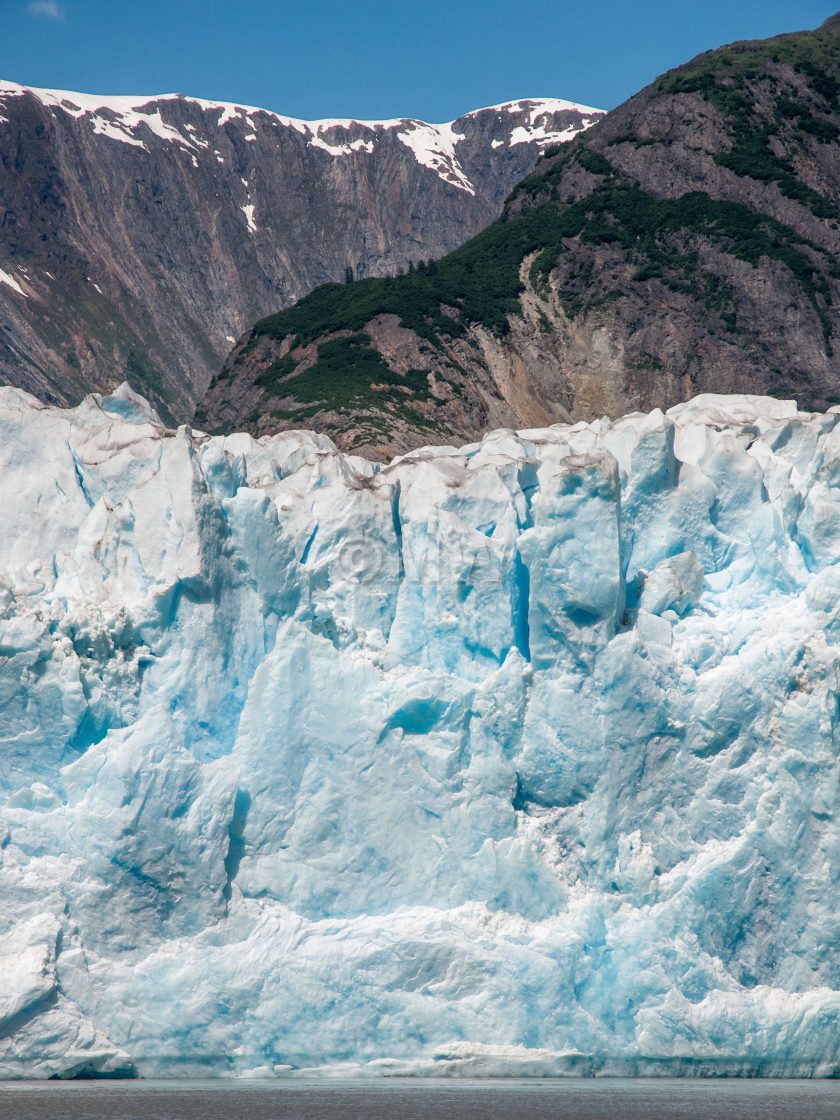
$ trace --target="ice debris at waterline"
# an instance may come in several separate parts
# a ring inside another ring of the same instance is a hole
[[[840,1071],[840,865],[837,647],[840,622],[840,411],[803,415],[790,403],[751,397],[703,397],[668,412],[523,432],[496,431],[473,447],[421,449],[383,467],[337,453],[328,438],[307,433],[219,438],[169,429],[127,388],[63,412],[10,388],[0,390],[0,612],[0,1036],[0,1074],[13,1078],[104,1072],[270,1076],[305,1069],[369,1073],[741,1072],[830,1074]]]

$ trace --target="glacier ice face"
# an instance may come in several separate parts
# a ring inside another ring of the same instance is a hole
[[[25,1077],[115,1072],[270,1076],[310,1069],[369,1073],[836,1072],[840,1003],[838,657],[840,618],[840,414],[800,414],[793,404],[756,398],[703,397],[668,412],[516,433],[501,430],[468,448],[425,448],[382,467],[338,453],[326,437],[292,432],[261,440],[168,430],[127,387],[64,412],[0,388],[0,901],[0,1076]]]

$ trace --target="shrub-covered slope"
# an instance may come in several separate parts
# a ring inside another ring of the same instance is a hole
[[[501,219],[458,250],[429,266],[395,278],[324,286],[290,309],[260,321],[235,350],[212,385],[198,419],[212,428],[242,425],[260,433],[303,424],[330,433],[342,446],[384,453],[405,449],[429,438],[468,439],[491,426],[535,424],[668,405],[702,391],[759,392],[795,397],[805,406],[827,406],[840,399],[840,368],[836,354],[840,301],[840,26],[835,18],[817,31],[731,45],[670,72],[569,145],[546,156],[509,199]]]

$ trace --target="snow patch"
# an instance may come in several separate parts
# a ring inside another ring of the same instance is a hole
[[[123,96],[103,97],[62,90],[43,89],[0,82],[0,99],[30,94],[51,110],[60,110],[77,119],[90,119],[95,134],[140,148],[146,147],[141,137],[136,136],[136,131],[145,125],[153,134],[164,141],[177,143],[187,150],[194,147],[191,139],[163,120],[159,110],[152,107],[157,103],[178,100],[178,95],[142,98]]]
[[[458,162],[455,150],[457,143],[464,138],[463,134],[456,133],[452,125],[430,125],[417,121],[409,121],[406,129],[398,133],[398,139],[413,151],[418,163],[433,170],[445,181],[475,196],[475,190]]]
[[[587,117],[600,117],[606,114],[605,110],[557,98],[527,98],[500,103],[471,111],[466,116],[476,116],[490,111],[503,112],[514,114],[525,111],[539,114],[546,113],[575,112]]]
[[[333,156],[345,156],[355,152],[363,151],[367,153],[373,153],[375,145],[374,141],[361,138],[345,143],[333,144],[326,141],[321,137],[320,132],[316,132],[309,141],[309,146],[322,150]]]
[[[559,100],[542,99],[517,102],[500,108],[510,113],[526,111],[529,123],[517,127],[511,132],[510,146],[526,143],[535,143],[541,147],[568,142],[580,133],[591,127],[599,117],[605,115],[602,111]],[[578,120],[566,124],[561,128],[557,128],[553,121],[554,115],[558,113],[565,115],[570,112],[580,115]]]
[[[27,294],[13,275],[0,268],[0,284],[4,284],[9,287],[17,293],[27,298]]]
[[[254,204],[249,203],[240,208],[244,214],[249,232],[253,234],[257,232],[257,226],[254,220],[254,216],[255,208]]]
[[[114,120],[94,115],[92,119],[94,133],[122,143],[148,150],[144,142],[136,137],[131,133],[129,124],[122,118]]]

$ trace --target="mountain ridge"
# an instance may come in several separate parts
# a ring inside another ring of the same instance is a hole
[[[536,161],[539,151],[579,129],[592,118],[569,101],[525,99],[475,111],[442,126],[406,118],[382,122],[328,120],[307,122],[260,109],[175,95],[106,97],[0,83],[0,377],[49,401],[71,403],[88,391],[106,389],[127,378],[172,420],[186,420],[235,340],[257,318],[352,268],[359,275],[391,273],[407,267],[409,259],[439,255],[485,225],[500,211],[505,194]]]
[[[219,112],[218,126],[239,118],[249,119],[255,115],[264,116],[306,135],[310,145],[335,155],[347,155],[353,150],[363,150],[363,144],[330,144],[322,135],[334,130],[347,132],[360,128],[367,131],[431,130],[431,146],[410,142],[410,131],[397,134],[423,166],[432,166],[427,160],[434,155],[434,140],[456,142],[466,137],[456,133],[455,126],[464,121],[490,113],[519,113],[527,108],[534,119],[543,119],[547,114],[566,113],[578,114],[587,119],[604,115],[604,110],[558,98],[526,98],[514,99],[470,110],[448,122],[430,122],[414,117],[372,119],[355,117],[306,119],[289,116],[261,107],[195,97],[180,93],[145,95],[101,95],[31,86],[0,80],[0,99],[30,95],[46,107],[60,109],[72,116],[86,118],[98,134],[138,147],[145,147],[134,131],[144,124],[160,138],[194,148],[194,141],[160,120],[160,115],[143,111],[160,103],[173,102],[197,106],[205,113]],[[510,141],[511,146],[535,140],[540,145],[561,142],[564,131],[576,134],[576,129],[530,133],[523,127]],[[451,180],[459,178],[452,168],[434,167],[440,177]],[[469,185],[455,181],[464,189],[471,189]],[[6,118],[0,118],[0,123],[8,123]]]
[[[439,440],[467,441],[496,426],[521,427],[668,406],[700,392],[762,392],[799,398],[805,406],[826,407],[840,400],[840,374],[834,352],[840,275],[835,262],[840,250],[840,41],[832,28],[734,44],[699,56],[662,76],[557,153],[549,153],[508,198],[502,219],[435,265],[435,273],[317,291],[292,308],[262,321],[235,348],[199,411],[199,421],[214,430],[243,425],[260,434],[295,426],[312,426],[336,438],[340,446],[378,456]],[[334,391],[341,359],[354,376]]]

